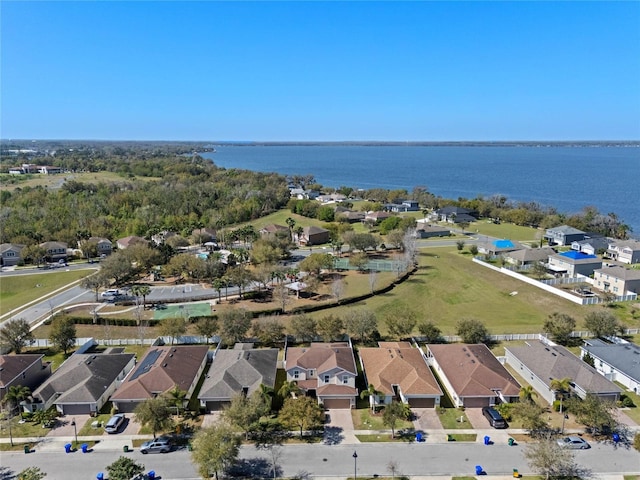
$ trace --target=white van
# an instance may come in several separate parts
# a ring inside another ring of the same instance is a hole
[[[110,289],[103,292],[102,292],[101,296],[104,298],[110,298],[120,296],[121,294],[118,289]]]

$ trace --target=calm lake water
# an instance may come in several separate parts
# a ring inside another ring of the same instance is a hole
[[[640,148],[628,147],[432,146],[325,146],[216,146],[216,153],[200,154],[220,167],[279,173],[285,175],[313,175],[318,183],[330,187],[346,186],[365,189],[376,188],[412,190],[416,186],[426,186],[431,193],[447,198],[486,196],[500,194],[517,201],[535,201],[569,214],[577,212],[587,205],[593,205],[602,213],[614,212],[633,228],[636,237],[640,232]]]

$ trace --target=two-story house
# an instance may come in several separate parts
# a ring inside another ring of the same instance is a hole
[[[579,275],[590,276],[597,269],[602,267],[602,262],[599,257],[592,255],[588,255],[574,250],[570,250],[562,253],[551,255],[548,260],[547,268],[552,271],[558,274],[565,274],[571,277]]]
[[[640,270],[636,269],[626,269],[620,266],[613,266],[598,269],[594,271],[594,287],[602,291],[611,292],[619,296],[626,295],[627,292],[631,292],[636,293],[640,292]]]
[[[584,240],[587,235],[586,233],[573,227],[566,225],[559,226],[547,229],[543,238],[547,241],[549,245],[569,245],[576,241]]]
[[[606,254],[609,258],[618,261],[622,263],[633,264],[640,262],[640,241],[636,240],[617,240],[608,246]]]
[[[307,394],[315,394],[319,402],[327,409],[338,409],[355,408],[358,392],[355,384],[357,375],[357,371],[351,343],[341,342],[339,343],[313,343],[308,347],[295,347],[286,349],[284,364],[288,382],[294,381]]]
[[[50,241],[39,244],[39,246],[44,249],[45,253],[45,258],[50,262],[57,262],[61,260],[66,261],[67,259],[67,243],[63,242]]]
[[[1,266],[13,266],[19,264],[21,260],[21,252],[25,245],[20,245],[8,243],[0,244],[0,250]]]

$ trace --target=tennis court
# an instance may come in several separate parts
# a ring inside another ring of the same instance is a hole
[[[191,304],[171,305],[162,305],[167,308],[156,309],[154,312],[154,320],[161,320],[167,318],[172,318],[179,317],[186,318],[211,315],[211,305],[208,303],[189,303]]]

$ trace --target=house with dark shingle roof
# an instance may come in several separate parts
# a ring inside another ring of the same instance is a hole
[[[550,386],[552,380],[556,379],[571,378],[571,392],[584,399],[588,392],[606,400],[618,400],[621,390],[620,388],[600,374],[592,367],[565,348],[558,345],[548,345],[540,341],[528,341],[525,346],[505,346],[505,354],[507,363],[517,371],[542,397],[551,404],[555,398],[555,393]]]
[[[485,407],[503,402],[507,403],[515,401],[519,398],[520,385],[493,354],[485,344],[428,344],[426,348],[427,362],[433,368],[453,400],[455,407]]]
[[[90,414],[98,412],[132,369],[135,364],[135,355],[122,353],[107,353],[103,354],[73,354],[39,387],[33,393],[34,402],[31,406],[35,409],[49,409],[53,404],[61,414]]]
[[[614,242],[614,240],[603,236],[595,236],[591,235],[583,240],[578,240],[571,243],[571,249],[587,254],[594,255],[606,252],[610,244]]]
[[[22,259],[21,252],[24,247],[24,245],[13,244],[9,243],[4,243],[0,245],[0,252],[1,266],[11,266],[18,265]]]
[[[581,347],[581,357],[583,358],[587,353],[594,359],[594,367],[601,375],[610,380],[621,384],[635,393],[640,393],[640,346],[632,343],[615,344],[607,343],[599,339],[587,339]]]
[[[567,225],[559,226],[547,229],[543,237],[543,239],[547,241],[549,245],[571,245],[575,241],[585,240],[587,233]]]
[[[148,399],[161,395],[177,386],[181,390],[187,392],[185,403],[189,400],[205,368],[209,350],[207,346],[152,346],[138,364],[130,373],[116,393],[110,398],[114,405],[120,412],[133,412],[138,404]]]
[[[38,245],[45,251],[45,256],[48,262],[56,262],[60,260],[67,261],[67,251],[68,245],[64,242],[50,241],[48,242],[44,242]]]
[[[415,232],[417,238],[427,238],[440,237],[451,236],[452,233],[450,229],[443,227],[435,225],[430,225],[423,222],[418,222]]]
[[[352,348],[349,343],[340,342],[336,343],[313,343],[308,347],[294,347],[286,349],[284,364],[287,376],[287,381],[295,381],[300,388],[307,393],[315,393],[319,403],[324,405],[325,409],[338,408],[354,408],[356,404],[357,389],[355,385],[357,375],[357,371]]]
[[[414,348],[407,342],[379,342],[379,348],[360,348],[358,352],[365,377],[366,385],[372,385],[378,394],[374,396],[370,394],[370,406],[390,404],[395,397],[412,407],[431,408],[439,405],[443,393],[427,364],[420,349]]]
[[[230,404],[233,397],[239,394],[249,396],[259,389],[261,384],[274,389],[277,365],[278,349],[247,349],[234,347],[234,349],[222,350],[217,351],[198,395],[200,405],[208,411],[220,410],[225,406]]]
[[[28,388],[32,391],[41,384],[45,379],[51,375],[51,362],[42,362],[43,354],[16,354],[14,355],[0,355],[0,400],[2,400],[10,387],[20,385]]]
[[[476,217],[477,213],[473,210],[461,207],[448,206],[436,210],[435,212],[439,220],[443,222],[454,223],[460,223],[465,222],[469,223],[477,221]]]
[[[309,245],[318,245],[330,242],[330,231],[321,227],[313,226],[308,226],[303,228],[303,231],[299,239],[298,238],[300,244]]]

